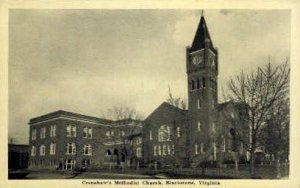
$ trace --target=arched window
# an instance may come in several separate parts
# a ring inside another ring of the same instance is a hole
[[[194,90],[195,88],[195,84],[193,79],[192,82],[191,90]]]
[[[205,78],[204,76],[202,79],[202,86],[205,87],[206,87],[206,83]]]
[[[119,155],[119,153],[117,149],[114,149],[113,155],[114,154],[115,155]]]
[[[200,109],[201,107],[200,99],[197,99],[197,109]]]
[[[159,128],[158,133],[158,141],[170,141],[170,133],[171,135],[170,127],[165,125],[163,125]]]

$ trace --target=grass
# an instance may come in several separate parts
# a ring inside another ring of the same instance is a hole
[[[139,171],[135,169],[126,168],[124,172],[120,169],[113,169],[110,171],[107,169],[101,169],[90,171],[85,172],[57,171],[44,170],[38,171],[33,171],[26,177],[32,179],[67,179],[71,178],[88,179],[151,179],[164,177],[170,179],[251,179],[248,165],[239,165],[239,175],[236,177],[234,167],[235,166],[231,165],[224,168],[211,168],[207,169],[205,174],[206,175],[202,176],[202,169],[198,168],[168,169],[160,169],[156,171],[152,169],[144,168],[140,168]],[[255,169],[255,179],[276,179],[276,166],[264,165],[265,166],[258,165]],[[288,177],[289,173],[289,167],[281,167],[281,175],[287,177]]]

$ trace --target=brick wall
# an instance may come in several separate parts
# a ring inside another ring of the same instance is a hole
[[[186,131],[187,129],[186,112],[178,108],[174,107],[167,103],[163,103],[145,120],[142,134],[143,132],[143,138],[144,150],[143,156],[144,162],[152,162],[156,161],[160,163],[171,163],[177,160],[182,160],[185,155],[186,157],[186,151],[185,151],[187,143],[186,142]],[[159,141],[158,136],[159,129],[162,125],[169,126],[171,135],[170,137],[170,141]],[[171,147],[171,153],[167,152],[169,154],[163,155],[163,153],[159,154],[158,147],[162,150],[164,145]],[[177,128],[180,127],[180,137],[177,136]],[[154,146],[156,146],[157,151],[155,157],[154,152]],[[172,145],[175,145],[173,150]],[[152,139],[150,138],[151,136],[152,133]]]

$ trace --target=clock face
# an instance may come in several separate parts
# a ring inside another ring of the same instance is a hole
[[[192,61],[194,65],[198,65],[198,64],[202,63],[203,59],[201,55],[195,55],[192,60]]]

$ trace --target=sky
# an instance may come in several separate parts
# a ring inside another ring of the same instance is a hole
[[[124,106],[136,109],[145,118],[168,97],[168,86],[170,86],[172,94],[177,97],[187,98],[187,87],[185,51],[187,46],[191,45],[201,16],[201,10],[70,10],[10,10],[9,19],[9,124],[8,130],[9,136],[17,143],[27,144],[29,132],[28,119],[58,110],[64,110],[99,117],[108,109],[117,106]],[[277,64],[286,60],[290,54],[290,12],[286,10],[204,10],[204,14],[214,46],[218,48],[219,54],[219,102],[222,102],[222,91],[226,91],[226,83],[232,76],[237,75],[242,71],[248,72],[266,64],[270,56],[271,62]]]

